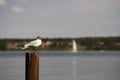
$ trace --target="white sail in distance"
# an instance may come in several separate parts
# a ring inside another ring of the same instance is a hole
[[[77,52],[77,45],[75,40],[73,40],[72,43],[72,50],[73,52]]]

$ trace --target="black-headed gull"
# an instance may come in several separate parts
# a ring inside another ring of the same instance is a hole
[[[21,49],[31,48],[35,49],[35,48],[40,46],[42,43],[41,37],[39,36],[37,36],[37,39],[30,42],[24,45],[25,46]]]

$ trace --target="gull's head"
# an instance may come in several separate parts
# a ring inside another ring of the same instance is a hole
[[[41,37],[39,36],[37,36],[37,39],[41,39]]]

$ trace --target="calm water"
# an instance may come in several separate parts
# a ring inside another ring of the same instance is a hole
[[[41,53],[40,60],[40,71],[39,69],[40,75],[40,80],[120,80],[120,52],[80,52],[76,53],[68,52],[39,52]],[[25,52],[0,52],[0,80],[25,80]]]

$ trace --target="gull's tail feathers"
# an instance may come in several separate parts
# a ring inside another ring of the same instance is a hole
[[[22,50],[23,48],[23,50],[27,48],[23,47],[21,47]]]
[[[29,44],[27,44],[22,47],[21,48],[21,49],[25,49],[29,47]]]

